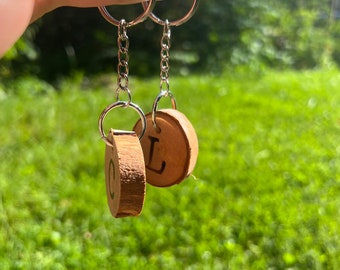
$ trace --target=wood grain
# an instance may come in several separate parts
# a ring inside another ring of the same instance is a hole
[[[151,113],[146,115],[147,123],[146,131],[141,141],[146,167],[146,180],[149,184],[160,187],[167,187],[179,183],[191,174],[196,164],[198,153],[198,141],[196,133],[193,126],[183,113],[173,109],[163,109],[157,111],[156,120],[159,129],[154,129],[152,122],[152,117]],[[134,127],[134,130],[138,135],[141,131],[141,121],[139,120]]]
[[[112,215],[117,218],[131,216],[136,216],[140,214],[142,210],[144,202],[146,186],[146,179],[144,158],[140,142],[135,132],[116,131],[111,130],[108,136],[108,140],[112,143],[112,147],[107,145],[106,147],[105,160],[105,171],[107,198],[109,207]]]

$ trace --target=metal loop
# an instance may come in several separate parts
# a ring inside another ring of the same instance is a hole
[[[118,90],[127,91],[129,90],[129,81],[128,74],[124,73],[120,73],[117,80],[118,84]]]
[[[142,3],[145,3],[143,4],[144,12],[136,18],[133,20],[129,22],[127,22],[127,27],[130,27],[142,22],[149,17],[152,11],[155,6],[156,2],[156,0],[150,0]],[[108,22],[116,26],[118,26],[120,22],[120,20],[115,19],[108,11],[106,7],[104,6],[100,6],[102,7],[98,7],[101,14]]]
[[[170,57],[170,52],[169,54],[170,46],[170,39],[167,44],[165,43],[161,43],[161,58],[164,59],[168,60]],[[164,41],[163,39],[162,41]]]
[[[168,73],[170,69],[170,65],[168,61],[168,59],[164,60],[162,60],[160,64],[161,72],[162,75],[164,72],[164,76],[162,76],[162,78],[164,77],[168,78]]]
[[[125,74],[123,75],[121,76],[125,76],[124,75],[127,76],[128,73],[129,75],[129,70],[128,59],[126,60],[122,60],[118,63],[117,68],[118,66],[118,73],[121,74]]]
[[[101,114],[100,115],[98,123],[98,126],[101,137],[107,145],[112,146],[111,142],[107,139],[107,136],[104,131],[103,123],[106,116],[109,112],[115,108],[121,107],[125,108],[130,107],[134,109],[139,115],[141,119],[142,127],[141,135],[140,133],[138,136],[140,140],[143,136],[146,130],[146,118],[144,113],[141,108],[137,105],[131,102],[130,103],[123,101],[118,101],[114,103],[105,108]]]
[[[168,95],[170,92],[170,83],[168,78],[161,78],[160,87],[160,93],[166,92],[165,93]],[[165,84],[165,88],[164,90],[164,86]]]
[[[131,92],[129,88],[122,88],[122,86],[118,86],[117,90],[116,91],[116,98],[117,102],[122,100],[119,99],[119,95],[122,91],[126,93],[127,93],[128,97],[128,100],[127,101],[123,101],[127,103],[127,107],[128,106],[132,103],[132,96]]]
[[[198,7],[199,1],[200,0],[193,0],[193,3],[190,9],[186,15],[181,18],[177,20],[171,21],[169,23],[170,26],[178,26],[188,21],[195,13]],[[162,20],[158,17],[152,12],[151,12],[149,16],[155,23],[159,24],[164,26],[166,24],[166,20]],[[146,11],[147,7],[147,3],[146,2],[142,2],[143,7]]]
[[[119,36],[119,40],[124,41],[128,40],[129,39],[126,31],[126,27],[127,25],[125,20],[123,18],[120,22],[118,36]]]
[[[152,113],[152,120],[153,126],[155,129],[159,129],[159,127],[157,125],[156,118],[158,107],[159,101],[164,97],[169,97],[171,100],[172,105],[172,109],[177,109],[177,106],[175,98],[173,94],[169,91],[161,91],[157,97],[156,98],[153,104]]]
[[[117,38],[118,47],[119,51],[124,54],[128,53],[129,45],[129,40],[127,36],[123,38],[124,37],[119,36],[118,40]]]

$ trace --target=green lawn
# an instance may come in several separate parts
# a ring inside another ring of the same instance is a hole
[[[246,269],[340,269],[340,72],[335,71],[278,72],[268,71],[261,75],[242,72],[231,72],[219,77],[205,76],[171,77],[171,88],[177,99],[178,109],[187,115],[196,129],[200,145],[200,152],[194,175],[178,185],[170,188],[156,188],[148,185],[144,208],[140,217],[115,219],[111,216],[106,201],[104,173],[104,142],[100,140],[97,124],[98,115],[108,104],[114,102],[115,74],[90,79],[80,76],[60,82],[60,90],[54,91],[51,87],[31,78],[0,87],[0,269]],[[159,90],[159,79],[144,80],[132,77],[130,83],[134,101],[148,113]],[[107,128],[132,129],[137,117],[135,111],[121,108],[113,110],[105,121]],[[169,107],[170,103],[165,98],[160,107]]]

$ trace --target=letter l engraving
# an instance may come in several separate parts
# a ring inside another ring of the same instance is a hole
[[[149,170],[153,171],[159,174],[162,174],[165,168],[166,164],[166,163],[163,159],[160,169],[156,169],[151,167],[152,162],[154,153],[154,146],[156,142],[159,142],[159,139],[151,136],[149,136],[149,138],[151,142],[150,150],[149,155],[149,160],[147,165],[146,166]]]

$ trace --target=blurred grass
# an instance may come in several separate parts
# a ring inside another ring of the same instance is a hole
[[[104,176],[104,143],[100,140],[97,128],[97,120],[101,111],[114,100],[115,79],[106,74],[96,78],[85,78],[80,75],[61,81],[59,91],[31,77],[8,84],[0,84],[0,161],[0,269],[294,269],[340,269],[340,146],[339,142],[340,120],[340,73],[333,71],[280,72],[268,71],[261,75],[253,75],[246,72],[231,72],[219,77],[205,76],[171,77],[171,88],[177,99],[178,109],[186,114],[196,128],[200,144],[200,153],[194,176],[171,188],[163,189],[147,186],[146,202],[141,216],[136,218],[113,219],[106,204]],[[159,83],[157,79],[146,80],[131,78],[132,100],[148,112],[157,93]],[[136,113],[122,108],[111,112],[105,122],[108,127],[131,129],[135,122]]]

